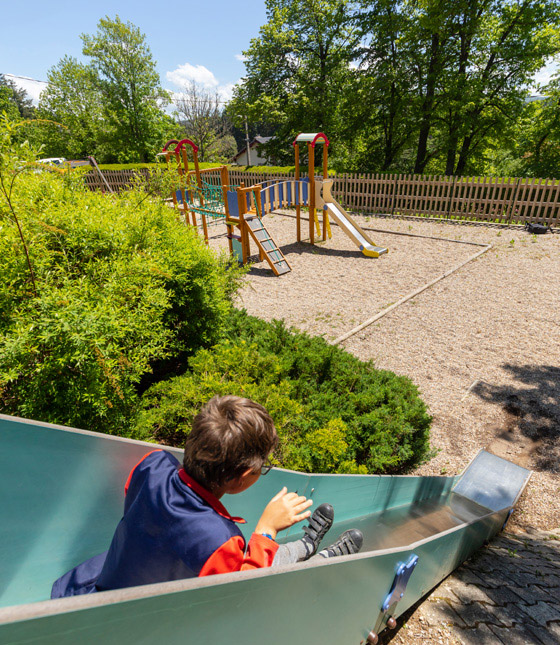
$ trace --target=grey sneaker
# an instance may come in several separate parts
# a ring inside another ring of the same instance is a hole
[[[336,542],[319,552],[319,555],[326,557],[333,557],[358,553],[362,547],[363,543],[363,535],[361,531],[356,529],[352,529],[343,533]]]
[[[315,554],[322,540],[327,532],[332,527],[334,516],[334,509],[330,504],[325,503],[316,508],[309,520],[308,525],[303,528],[305,535],[302,539],[306,546],[308,553],[308,558]]]

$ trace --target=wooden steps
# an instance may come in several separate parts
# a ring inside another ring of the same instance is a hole
[[[245,215],[245,220],[250,234],[262,254],[275,274],[279,276],[291,271],[291,268],[274,240],[264,226],[261,219],[256,215]]]

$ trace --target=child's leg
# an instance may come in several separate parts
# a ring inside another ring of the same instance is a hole
[[[363,536],[360,530],[352,529],[343,533],[336,542],[322,550],[317,555],[309,556],[309,545],[305,542],[305,538],[285,544],[280,545],[273,561],[272,567],[285,565],[311,559],[314,560],[352,554],[359,552],[363,543]]]
[[[281,566],[286,564],[290,564],[302,561],[308,559],[308,552],[305,544],[302,539],[295,541],[280,545],[273,560],[272,567]]]
[[[357,529],[350,529],[342,534],[337,541],[319,552],[314,558],[327,558],[353,554],[359,552],[363,543],[363,535],[361,531]]]
[[[315,554],[321,541],[331,526],[334,518],[334,510],[330,504],[321,504],[314,512],[310,518],[308,524],[303,530],[305,534],[302,539],[280,545],[275,556],[272,566],[280,566],[285,564],[289,564],[306,560]]]

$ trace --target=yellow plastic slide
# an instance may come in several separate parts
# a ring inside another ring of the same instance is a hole
[[[377,246],[364,231],[350,216],[332,196],[331,191],[333,180],[326,180],[322,183],[317,183],[318,188],[316,198],[316,204],[319,209],[325,206],[328,213],[335,221],[352,241],[357,245],[364,255],[371,257],[377,257],[388,252],[387,248]]]

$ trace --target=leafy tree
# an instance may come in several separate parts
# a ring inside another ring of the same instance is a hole
[[[291,152],[286,144],[300,131],[321,130],[336,138],[340,122],[338,107],[350,74],[349,65],[357,39],[356,30],[349,21],[350,3],[346,0],[266,0],[267,22],[261,29],[259,37],[252,40],[249,49],[245,51],[247,75],[234,91],[234,96],[228,107],[228,113],[233,122],[241,127],[240,115],[247,115],[251,121],[261,121],[274,126],[276,137],[269,145],[271,155],[280,160],[291,158]]]
[[[379,0],[373,3],[364,2],[361,18],[362,36],[366,43],[364,61],[368,64],[363,75],[377,94],[372,102],[379,108],[373,118],[384,144],[383,169],[395,162],[399,169],[421,173],[428,169],[436,171],[444,168],[447,174],[462,174],[481,161],[481,156],[491,140],[496,140],[521,116],[531,79],[547,58],[560,50],[556,33],[560,22],[559,4],[554,0],[459,0],[450,4],[442,0],[408,1]]]
[[[102,95],[95,85],[95,78],[91,68],[70,57],[65,57],[47,73],[48,87],[42,92],[39,103],[38,115],[53,122],[40,130],[46,156],[61,156],[69,158],[84,158],[90,155],[97,155],[97,141],[103,129],[102,114]]]
[[[455,27],[456,41],[456,52],[446,80],[444,103],[446,110],[446,174],[464,174],[474,153],[490,135],[504,130],[509,123],[517,121],[523,112],[528,89],[534,75],[544,64],[547,58],[560,51],[560,42],[556,33],[560,24],[560,9],[557,2],[533,0],[503,2],[496,0],[465,0],[454,4],[456,11]]]
[[[542,99],[529,102],[522,117],[519,121],[511,139],[516,144],[510,148],[520,167],[518,174],[527,176],[546,177],[558,178],[560,171],[560,80],[557,76],[542,90],[544,95]]]
[[[0,73],[0,112],[5,111],[9,118],[15,118],[20,117],[24,119],[29,119],[33,118],[35,110],[29,97],[24,89],[18,87],[13,81]]]
[[[117,15],[114,20],[106,17],[99,21],[97,34],[91,35],[83,34],[83,53],[91,59],[90,65],[95,79],[95,86],[102,96],[103,125],[100,147],[104,150],[103,159],[124,162],[138,160],[143,162],[151,160],[161,146],[169,127],[169,120],[160,109],[170,102],[168,94],[161,86],[158,73],[144,34],[130,22],[123,23]]]

